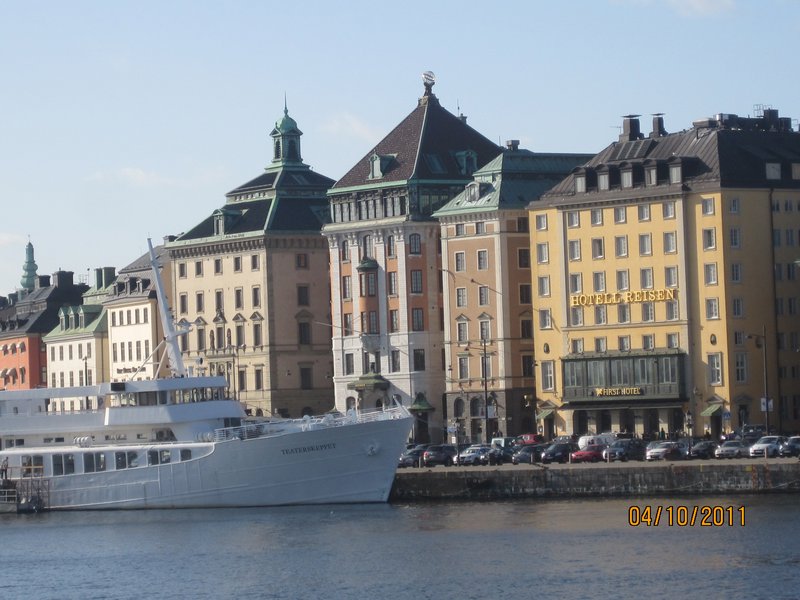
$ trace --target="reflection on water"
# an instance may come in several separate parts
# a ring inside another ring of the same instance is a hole
[[[635,499],[635,505],[701,505],[746,506],[746,526],[700,527],[638,526],[628,526],[629,501],[620,499],[304,507],[227,510],[195,510],[61,513],[0,517],[3,560],[0,594],[7,597],[62,598],[209,598],[371,598],[493,599],[519,597],[583,598],[610,594],[617,598],[680,596],[715,597],[745,594],[755,598],[796,598],[800,593],[799,500],[796,495]]]

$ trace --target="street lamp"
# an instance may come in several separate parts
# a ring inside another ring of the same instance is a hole
[[[487,352],[486,347],[488,339],[483,335],[481,338],[482,350],[482,372],[484,401],[484,426],[485,442],[490,444],[490,434],[488,424],[488,375]]]
[[[766,329],[765,325],[762,325],[762,334],[748,334],[746,338],[755,340],[756,348],[761,341],[762,359],[763,391],[763,396],[762,403],[765,416],[765,434],[769,435],[769,396],[768,391],[767,368],[766,339]]]

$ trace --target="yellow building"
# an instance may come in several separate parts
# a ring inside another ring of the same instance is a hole
[[[641,135],[637,116],[625,117],[621,137],[529,207],[531,223],[532,281],[540,424],[550,420],[555,434],[613,431],[628,431],[647,436],[675,432],[716,435],[747,424],[766,424],[789,433],[800,428],[800,332],[795,262],[800,254],[800,137],[774,109],[752,119],[725,114],[695,122],[690,130],[667,135],[661,115],[654,115],[652,134]]]

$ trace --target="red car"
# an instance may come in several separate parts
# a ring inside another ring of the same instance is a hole
[[[599,444],[597,445],[588,445],[585,449],[576,451],[571,454],[571,462],[575,463],[582,462],[598,462],[603,460],[603,450],[608,446]]]

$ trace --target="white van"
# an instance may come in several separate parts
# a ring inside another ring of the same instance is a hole
[[[578,439],[578,445],[580,450],[584,450],[588,445],[610,445],[617,439],[615,434],[608,433],[604,433],[600,434],[589,434],[582,436]]]

